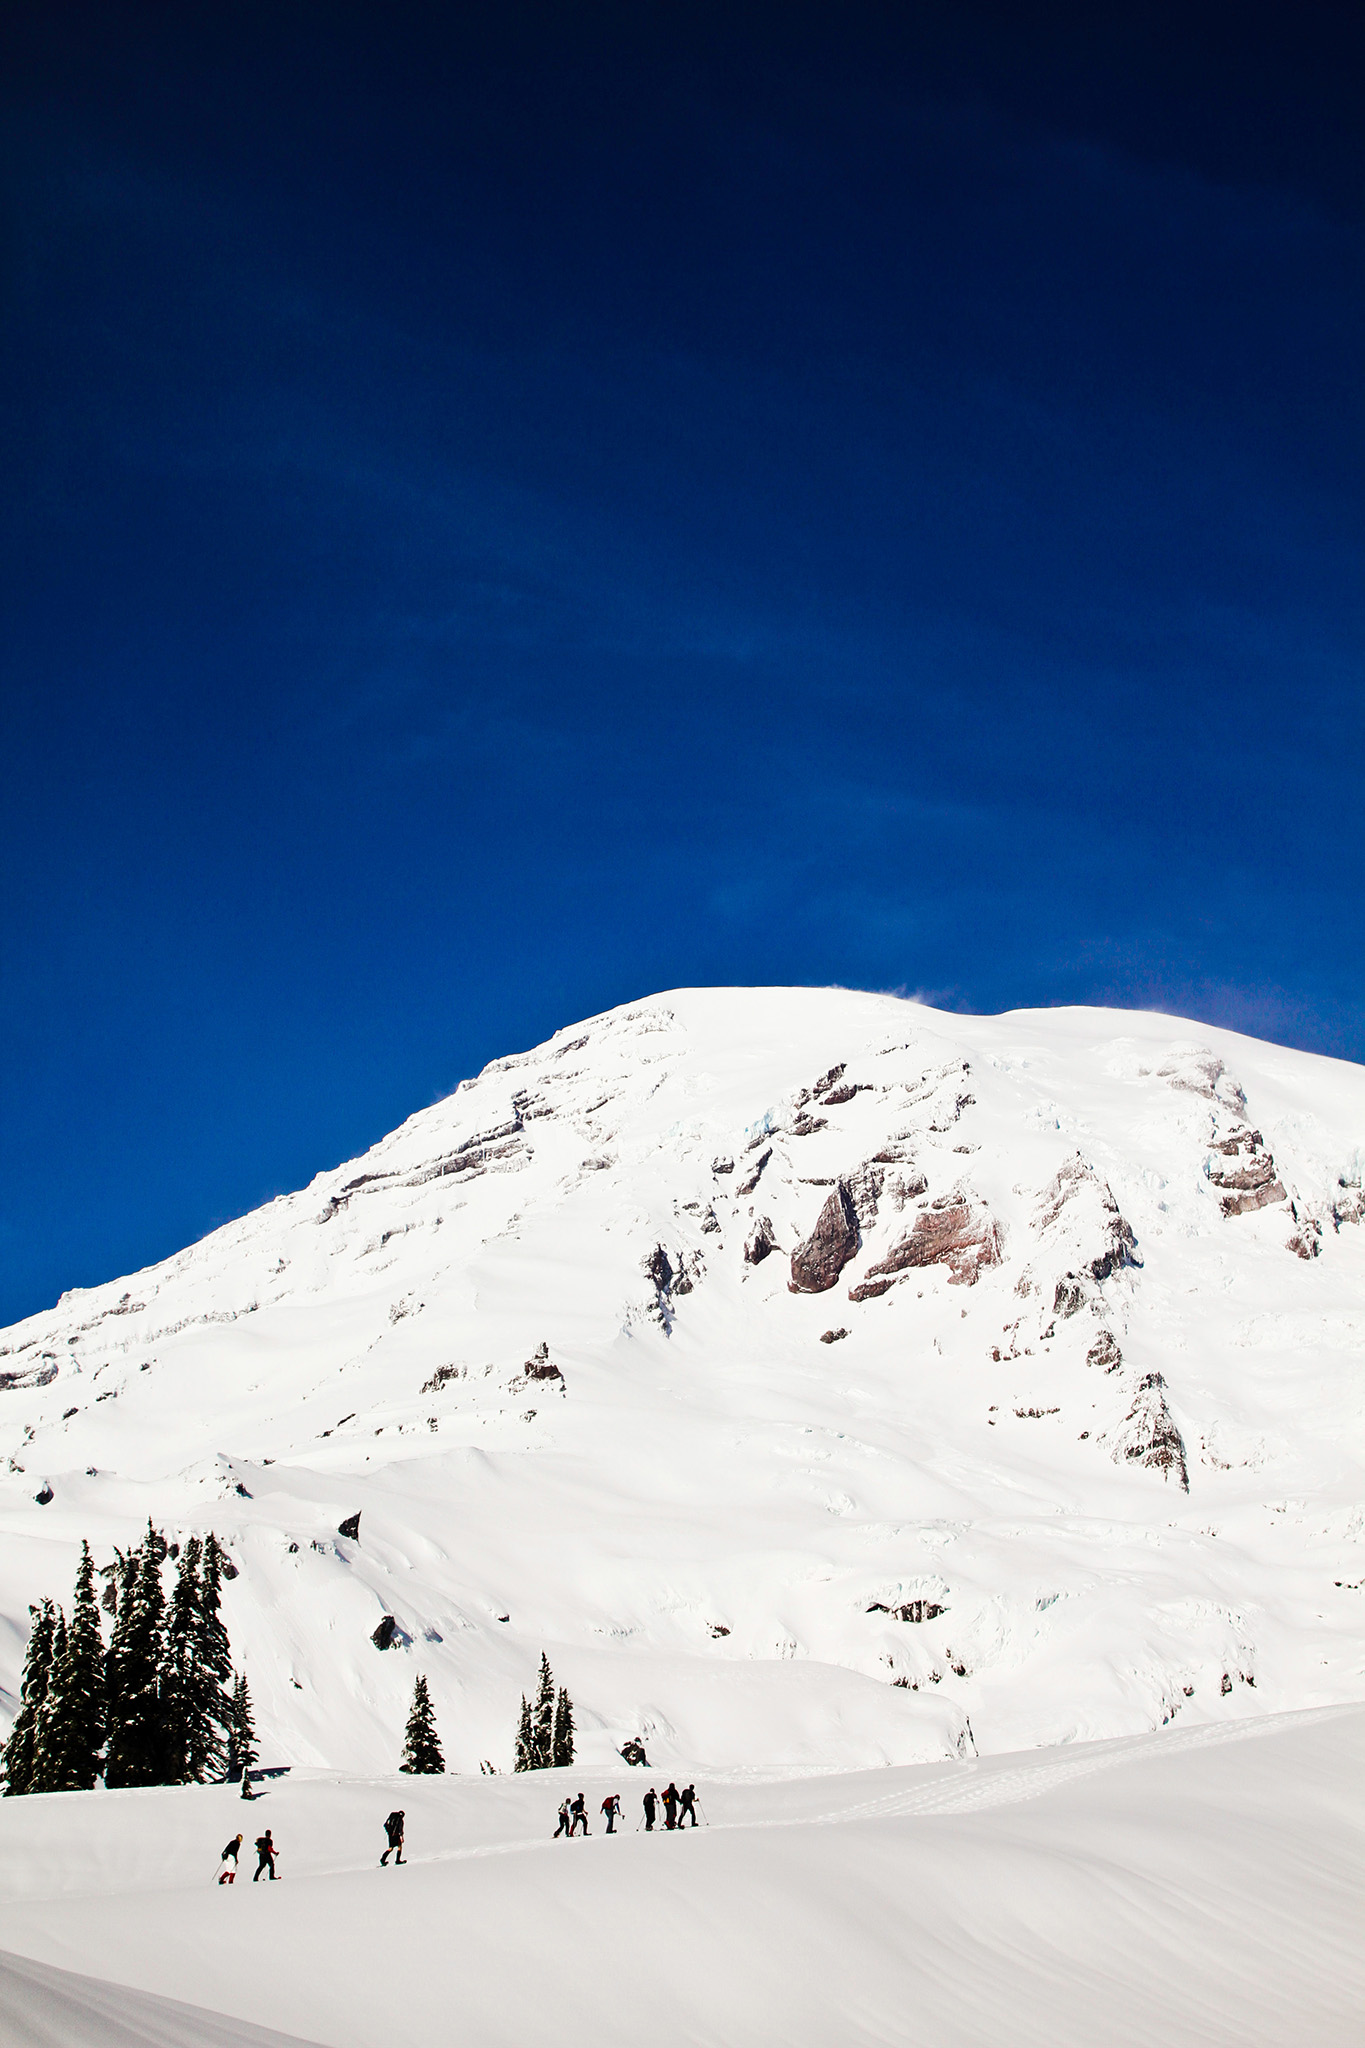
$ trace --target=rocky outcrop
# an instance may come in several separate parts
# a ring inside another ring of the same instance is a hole
[[[907,1623],[918,1624],[934,1620],[949,1610],[943,1604],[924,1598],[915,1598],[899,1605],[891,1605],[878,1601],[869,1604],[866,1613],[881,1612]]]
[[[1277,1176],[1273,1156],[1265,1147],[1260,1131],[1240,1126],[1212,1143],[1208,1177],[1211,1185],[1220,1191],[1222,1214],[1227,1218],[1254,1212],[1287,1199],[1286,1190]]]
[[[850,1334],[846,1328],[841,1327],[828,1329],[821,1334],[819,1341],[824,1344],[830,1344],[845,1339]]]
[[[1116,1340],[1110,1331],[1103,1330],[1087,1352],[1086,1361],[1088,1365],[1098,1368],[1109,1374],[1121,1368],[1123,1355]]]
[[[756,1266],[769,1256],[776,1248],[776,1240],[771,1219],[767,1216],[758,1219],[745,1244],[743,1256],[746,1264]]]
[[[937,1265],[949,1266],[949,1285],[974,1285],[982,1269],[1000,1264],[1001,1255],[999,1227],[983,1208],[975,1207],[962,1192],[938,1197],[929,1207],[919,1212],[911,1232],[896,1245],[884,1259],[870,1267],[862,1284],[850,1290],[850,1300],[863,1301],[885,1293],[896,1277],[905,1271]]]
[[[762,1175],[772,1157],[772,1147],[763,1150],[742,1181],[737,1184],[735,1191],[737,1196],[743,1196],[751,1193],[755,1190]]]
[[[1164,1376],[1158,1372],[1145,1375],[1139,1382],[1132,1405],[1115,1441],[1114,1462],[1134,1464],[1160,1472],[1165,1479],[1176,1478],[1184,1492],[1190,1491],[1184,1442],[1166,1403]]]
[[[868,1161],[843,1182],[853,1206],[860,1230],[866,1232],[874,1226],[886,1177],[884,1168],[876,1161]]]
[[[789,1292],[818,1294],[834,1287],[844,1267],[857,1252],[861,1240],[856,1213],[845,1185],[841,1181],[826,1200],[811,1234],[792,1254]]]
[[[59,1369],[57,1363],[43,1364],[39,1363],[20,1370],[0,1372],[0,1391],[16,1389],[35,1389],[45,1387],[57,1378]]]
[[[557,1386],[561,1392],[565,1391],[565,1382],[560,1368],[551,1360],[547,1341],[542,1341],[530,1359],[524,1363],[521,1374],[512,1383],[513,1390],[519,1391],[528,1384],[534,1382],[549,1383]]]
[[[1040,1197],[1034,1220],[1042,1242],[1080,1254],[1069,1260],[1068,1280],[1086,1275],[1100,1283],[1129,1264],[1136,1263],[1136,1237],[1110,1189],[1077,1153],[1064,1162]],[[1073,1313],[1059,1306],[1056,1313]]]
[[[1239,1113],[1245,1111],[1246,1099],[1240,1084],[1227,1070],[1220,1056],[1208,1048],[1190,1047],[1173,1051],[1157,1070],[1158,1076],[1174,1089],[1218,1102]]]
[[[351,1540],[358,1542],[361,1517],[361,1510],[344,1519],[338,1526],[338,1534]]]
[[[1297,1201],[1291,1201],[1290,1208],[1295,1227],[1286,1242],[1286,1248],[1305,1261],[1310,1261],[1320,1255],[1322,1240],[1322,1225],[1317,1217],[1301,1211]]]

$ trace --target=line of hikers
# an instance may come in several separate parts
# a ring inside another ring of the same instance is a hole
[[[661,1796],[652,1787],[644,1794],[642,1825],[645,1831],[654,1831],[659,1803],[664,1806],[664,1829],[673,1830],[684,1827],[689,1820],[694,1828],[698,1825],[695,1785],[690,1784],[681,1791],[671,1781]],[[561,1836],[572,1837],[580,1831],[586,1836],[590,1833],[584,1795],[580,1793],[561,1802],[554,1839]],[[622,1817],[620,1795],[610,1794],[602,1802],[600,1811],[605,1818],[605,1832],[612,1835]]]
[[[397,1864],[403,1864],[405,1810],[394,1810],[384,1822],[387,1846],[380,1858],[380,1867],[386,1867],[391,1854]],[[272,1882],[277,1876],[275,1862],[278,1852],[274,1844],[271,1829],[267,1827],[262,1836],[257,1838],[254,1845],[258,1854],[258,1865],[252,1879],[253,1884],[266,1874]],[[234,1883],[238,1867],[238,1858],[244,1838],[239,1832],[222,1849],[217,1883],[221,1885]]]
[[[664,1808],[664,1828],[669,1831],[698,1823],[696,1786],[689,1784],[680,1792],[671,1780],[661,1796],[651,1787],[643,1796],[643,1830],[654,1831],[659,1804]],[[580,1793],[561,1802],[554,1838],[590,1833],[585,1796]],[[405,1811],[395,1809],[384,1822],[387,1846],[380,1858],[380,1867],[386,1867],[392,1854],[396,1866],[403,1864]],[[272,1882],[278,1877],[275,1865],[278,1852],[269,1827],[254,1843],[259,1860],[251,1882],[255,1883],[264,1875]],[[217,1883],[234,1884],[244,1836],[239,1832],[222,1849]],[[610,1794],[602,1802],[600,1810],[605,1819],[605,1833],[613,1834],[622,1818],[620,1795]]]

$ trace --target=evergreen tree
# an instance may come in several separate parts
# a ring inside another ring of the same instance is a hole
[[[549,1768],[553,1764],[555,1691],[553,1675],[546,1654],[542,1652],[536,1699],[533,1714],[533,1769]]]
[[[77,1570],[71,1622],[66,1629],[64,1649],[59,1655],[54,1641],[53,1679],[50,1694],[52,1703],[45,1746],[49,1753],[46,1771],[52,1790],[92,1789],[99,1774],[106,1727],[103,1646],[93,1563],[88,1543],[83,1541],[81,1560]]]
[[[61,1700],[61,1680],[67,1656],[68,1634],[64,1612],[58,1604],[56,1610],[46,1690],[39,1711],[30,1791],[45,1792],[59,1789],[59,1769],[58,1746],[61,1740],[60,1708]]]
[[[21,1687],[20,1708],[4,1750],[6,1796],[24,1795],[42,1788],[35,1780],[41,1775],[42,1763],[40,1743],[44,1707],[49,1687],[57,1611],[49,1598],[39,1607],[30,1606],[31,1626]]]
[[[117,1618],[106,1661],[109,1733],[105,1778],[110,1789],[175,1782],[174,1715],[168,1708],[167,1658],[164,1631],[165,1602],[161,1579],[161,1564],[167,1553],[166,1543],[149,1521],[147,1534],[137,1551],[130,1555],[121,1590]]]
[[[191,1702],[195,1686],[196,1631],[201,1588],[199,1573],[202,1545],[197,1537],[190,1537],[179,1557],[175,1582],[166,1623],[161,1688],[161,1719],[167,1754],[167,1782],[188,1783],[192,1776],[189,1766]]]
[[[258,1753],[255,1738],[254,1717],[246,1674],[236,1674],[228,1707],[226,1767],[225,1775],[228,1782],[240,1781],[242,1773],[257,1761]]]
[[[195,1675],[191,1699],[189,1761],[191,1778],[196,1782],[209,1782],[222,1765],[233,1716],[234,1678],[229,1637],[221,1616],[221,1594],[227,1560],[215,1534],[211,1531],[203,1546],[196,1634]],[[249,1732],[249,1739],[254,1741],[254,1729]]]
[[[425,1675],[420,1674],[416,1678],[412,1703],[407,1723],[400,1771],[412,1774],[441,1774],[445,1768]]]
[[[524,1694],[521,1700],[519,1723],[515,1749],[514,1772],[526,1772],[536,1767],[534,1760],[534,1735],[531,1705]]]
[[[573,1764],[575,1732],[572,1701],[565,1688],[561,1687],[556,1698],[554,1718],[552,1764],[557,1767]]]
[[[163,1713],[169,1782],[207,1782],[221,1774],[225,1755],[224,1734],[231,1720],[232,1702],[227,1686],[232,1676],[230,1645],[220,1616],[223,1552],[212,1532],[205,1541],[191,1536],[181,1554],[166,1627],[166,1649],[163,1679]]]

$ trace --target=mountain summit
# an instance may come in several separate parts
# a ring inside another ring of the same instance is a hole
[[[83,1291],[0,1335],[0,1675],[12,1710],[30,1600],[65,1593],[82,1534],[105,1557],[152,1516],[171,1538],[215,1528],[236,1566],[224,1610],[272,1760],[391,1769],[416,1669],[426,1672],[451,1767],[509,1766],[518,1703],[545,1648],[576,1700],[581,1755],[606,1761],[633,1737],[663,1769],[677,1759],[834,1767],[1003,1750],[1359,1697],[1365,1665],[1365,1442],[1359,1375],[1365,1328],[1365,1072],[1160,1015],[1072,1009],[959,1018],[895,998],[833,990],[682,990],[610,1012],[489,1067],[365,1154],[135,1277]]]

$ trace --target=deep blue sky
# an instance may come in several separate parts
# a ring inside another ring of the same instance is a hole
[[[1086,1001],[1167,1007],[1357,1059],[1365,1056],[1362,367],[1365,362],[1365,83],[1359,8],[720,6],[117,5],[50,2],[0,20],[0,164],[3,170],[0,546],[0,1321],[159,1256],[365,1145],[486,1061],[582,1015],[669,984],[790,981],[918,990],[965,1009]]]

